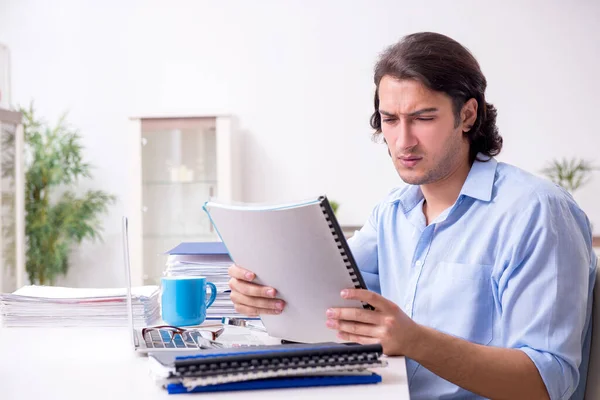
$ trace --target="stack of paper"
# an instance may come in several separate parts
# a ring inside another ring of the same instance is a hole
[[[166,266],[165,275],[170,276],[203,276],[207,278],[207,281],[214,283],[217,289],[217,296],[215,302],[207,309],[207,319],[220,319],[223,317],[244,317],[236,312],[230,298],[228,269],[232,263],[231,259],[226,248],[222,242],[184,242],[167,252],[168,256]]]
[[[0,312],[5,326],[127,326],[129,314],[126,288],[76,288],[41,286],[25,286],[10,294],[0,294]],[[152,324],[160,318],[159,299],[159,288],[155,286],[132,287],[133,322],[136,326]]]
[[[207,278],[207,281],[214,283],[219,294],[222,294],[230,290],[228,285],[229,277],[227,271],[232,261],[224,262],[205,262],[199,261],[197,262],[179,261],[171,259],[167,263],[166,274],[169,276],[203,276]],[[173,258],[177,256],[169,256]]]

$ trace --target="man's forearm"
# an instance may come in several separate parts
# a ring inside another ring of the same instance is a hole
[[[549,395],[541,377],[535,365],[524,352],[514,349],[508,349],[479,345],[448,335],[427,327],[419,326],[414,342],[405,355],[439,376],[467,390],[488,398],[501,399],[548,399]]]

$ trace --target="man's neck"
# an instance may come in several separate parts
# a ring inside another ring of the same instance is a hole
[[[450,174],[441,180],[430,184],[421,185],[421,190],[424,196],[425,200],[423,207],[423,211],[425,215],[427,224],[428,225],[440,215],[445,210],[454,204],[466,180],[471,168],[470,162],[465,162],[456,167]]]

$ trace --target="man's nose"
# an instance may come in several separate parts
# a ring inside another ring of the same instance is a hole
[[[416,137],[410,125],[407,121],[402,121],[394,128],[396,129],[394,146],[397,153],[401,153],[406,150],[416,146],[418,142]]]

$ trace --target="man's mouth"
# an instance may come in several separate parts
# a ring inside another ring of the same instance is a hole
[[[416,156],[400,156],[398,158],[403,166],[407,167],[408,168],[414,167],[418,162],[422,160],[422,157]]]

